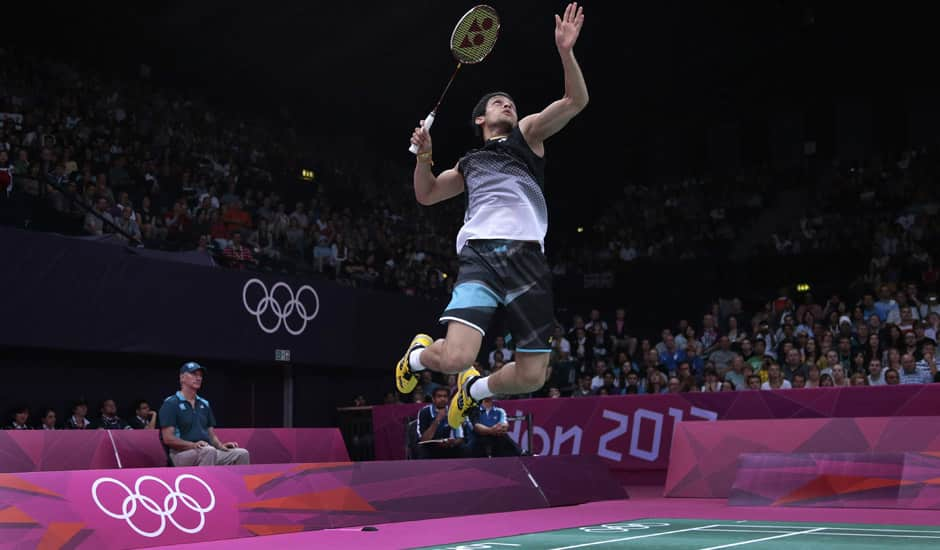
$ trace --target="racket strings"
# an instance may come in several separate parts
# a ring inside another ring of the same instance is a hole
[[[465,64],[473,64],[481,62],[492,50],[499,35],[500,23],[496,10],[490,6],[481,4],[468,11],[458,22],[451,36],[451,49],[453,56],[458,62],[456,67],[428,119],[426,129],[430,127],[443,100],[461,67]],[[416,152],[416,146],[412,145],[411,152]]]
[[[480,62],[488,55],[494,46],[499,33],[500,24],[498,15],[492,7],[485,5],[480,5],[467,12],[458,23],[451,37],[451,49],[454,56],[460,63],[471,64]]]

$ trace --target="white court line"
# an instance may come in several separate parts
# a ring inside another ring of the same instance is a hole
[[[867,537],[892,538],[912,538],[935,539],[940,539],[939,535],[912,535],[890,534],[854,533],[840,533],[816,532],[815,536],[844,536]],[[763,530],[759,531],[738,529],[725,529],[713,528],[706,531],[710,533],[714,532],[731,533],[773,534],[799,534],[792,531],[785,531]]]
[[[705,532],[711,533],[715,532],[730,533],[740,533],[763,534],[786,534],[795,533],[795,531],[765,530],[756,531],[754,530],[730,529],[721,529],[713,528],[706,531]]]
[[[723,545],[704,548],[700,550],[715,550],[745,545],[771,540],[812,533],[826,529],[825,527],[821,527],[803,531],[795,532],[745,541]]]
[[[940,531],[934,530],[895,529],[879,529],[861,528],[839,527],[825,527],[826,530],[845,531],[878,532],[889,532],[926,534],[940,534]],[[760,525],[750,524],[741,524],[737,523],[728,525],[720,524],[713,527],[722,528],[757,528],[780,529],[790,528],[795,529],[802,529],[809,526]]]
[[[549,550],[568,550],[572,549],[624,541],[647,538],[684,532],[696,531],[718,526],[716,525],[710,525],[704,526],[683,529],[650,534],[627,537],[616,539],[612,539],[562,547],[553,548]]]
[[[820,536],[844,536],[867,537],[897,538],[933,539],[940,539],[940,536],[924,535],[895,535],[891,534],[887,535],[883,534],[859,533],[828,533],[825,532],[816,534]]]

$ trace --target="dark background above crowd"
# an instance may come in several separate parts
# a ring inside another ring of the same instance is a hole
[[[602,3],[586,6],[587,23],[577,51],[590,87],[592,104],[551,146],[551,223],[565,234],[592,223],[588,214],[626,184],[655,187],[706,174],[730,188],[747,166],[763,166],[796,177],[806,142],[813,142],[819,159],[841,158],[846,163],[880,152],[897,152],[936,138],[940,113],[932,100],[936,88],[929,72],[932,34],[928,6],[916,3],[884,5],[802,0],[795,2],[692,2]],[[424,0],[399,4],[329,4],[280,3],[260,9],[251,2],[167,2],[145,6],[113,2],[59,5],[53,18],[35,3],[11,5],[5,43],[28,44],[31,51],[60,59],[64,51],[87,66],[134,79],[142,62],[150,67],[153,82],[189,96],[205,96],[217,109],[288,121],[298,133],[323,136],[348,158],[359,159],[363,150],[407,165],[406,141],[412,127],[433,105],[454,65],[446,46],[452,24],[468,6]],[[436,158],[447,166],[472,142],[466,115],[477,98],[492,87],[512,92],[525,113],[542,107],[562,92],[561,74],[551,38],[552,14],[564,6],[535,0],[493,0],[504,25],[494,54],[479,66],[466,67],[450,91],[436,126]],[[32,21],[42,21],[41,39],[37,35]],[[740,187],[754,186],[754,177],[747,177]]]

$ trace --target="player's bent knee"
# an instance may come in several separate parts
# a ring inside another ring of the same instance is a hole
[[[545,382],[545,373],[534,369],[527,369],[523,370],[517,370],[517,382],[523,387],[521,393],[533,392],[541,388]]]
[[[448,324],[448,331],[441,350],[440,370],[447,374],[462,372],[472,364],[478,354],[482,341],[482,334],[477,329],[460,322],[453,322]]]
[[[449,348],[445,348],[441,362],[441,369],[445,374],[458,373],[468,368],[473,362],[475,354],[469,351],[463,349]]]
[[[519,353],[516,358],[516,382],[525,388],[521,393],[537,391],[543,387],[548,377],[548,354],[537,354]]]
[[[446,374],[454,374],[459,373],[468,368],[472,362],[472,361],[463,356],[457,355],[453,356],[445,357],[441,364],[442,371]]]
[[[540,390],[544,386],[545,382],[545,378],[540,376],[534,378],[527,384],[527,388],[526,392],[534,392]]]

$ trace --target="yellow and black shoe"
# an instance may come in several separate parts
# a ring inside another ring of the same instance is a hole
[[[456,392],[452,398],[448,410],[448,422],[451,427],[455,429],[462,425],[464,418],[479,404],[470,396],[468,381],[481,375],[472,365],[458,375]]]
[[[407,350],[402,358],[397,364],[395,373],[396,385],[398,391],[403,394],[409,394],[414,390],[418,383],[418,378],[411,369],[409,360],[411,352],[420,348],[426,348],[434,342],[428,334],[417,334],[412,340]]]

